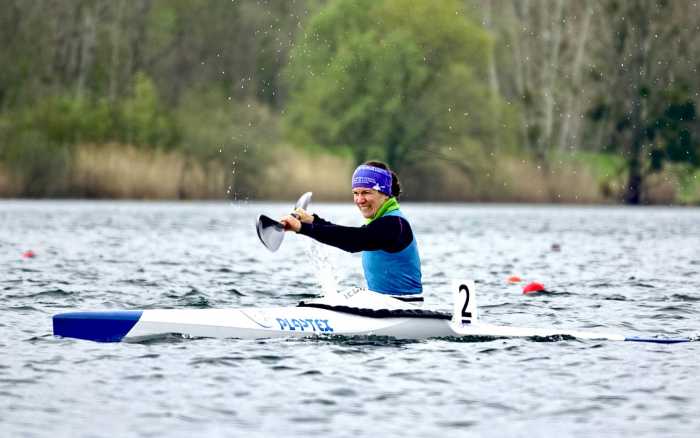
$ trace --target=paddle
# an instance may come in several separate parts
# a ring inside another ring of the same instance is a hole
[[[272,252],[275,252],[280,246],[284,237],[284,228],[283,224],[265,215],[259,215],[256,224],[256,229],[258,237],[265,247]],[[306,210],[311,200],[312,192],[306,192],[295,202],[294,210],[301,208]]]

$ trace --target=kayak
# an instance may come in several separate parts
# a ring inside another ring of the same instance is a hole
[[[580,339],[666,343],[688,342],[689,338],[630,337],[616,334],[569,330],[502,326],[484,323],[478,320],[473,281],[454,284],[454,302],[453,313],[426,310],[393,297],[365,290],[355,290],[300,303],[295,307],[222,309],[163,309],[108,311],[87,311],[63,313],[53,316],[53,332],[55,336],[103,342],[137,342],[177,334],[186,337],[227,338],[253,339],[289,337],[368,336],[383,336],[401,339],[460,338],[567,337]]]

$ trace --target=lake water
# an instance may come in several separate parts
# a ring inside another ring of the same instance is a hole
[[[0,322],[0,436],[383,436],[635,436],[697,436],[700,432],[700,342],[666,345],[570,340],[505,339],[482,342],[439,340],[404,342],[374,338],[286,340],[184,339],[175,336],[155,342],[106,344],[52,337],[51,316],[60,312],[91,309],[210,308],[293,305],[320,292],[318,269],[329,265],[342,289],[362,284],[359,256],[313,246],[304,236],[287,235],[278,253],[268,253],[257,240],[253,224],[257,214],[281,215],[290,207],[286,204],[35,201],[0,201],[0,288],[3,300]],[[410,218],[421,249],[428,309],[451,310],[450,279],[475,279],[481,319],[496,324],[595,330],[633,335],[700,336],[700,209],[546,206],[405,204],[402,209]],[[337,223],[359,225],[359,213],[350,205],[312,204],[312,210]],[[521,285],[506,284],[512,274],[544,283],[551,293],[524,297]],[[22,257],[26,250],[34,250],[35,258]]]

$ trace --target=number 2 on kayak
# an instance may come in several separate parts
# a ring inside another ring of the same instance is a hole
[[[465,294],[464,304],[461,311],[462,321],[465,322],[470,322],[472,317],[472,313],[467,310],[470,298],[470,291],[467,285],[463,284],[459,288],[459,292],[464,292]]]
[[[478,319],[475,296],[475,283],[472,281],[459,281],[457,282],[453,282],[453,315],[452,319],[453,323],[462,325],[474,323]]]

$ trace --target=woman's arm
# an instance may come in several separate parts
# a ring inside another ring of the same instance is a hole
[[[362,227],[356,227],[340,226],[324,220],[314,215],[314,221],[310,223],[302,222],[299,233],[309,236],[322,243],[330,245],[349,252],[380,250],[391,252],[399,252],[412,242],[413,236],[410,226],[406,220],[397,216],[388,216],[382,217]]]

